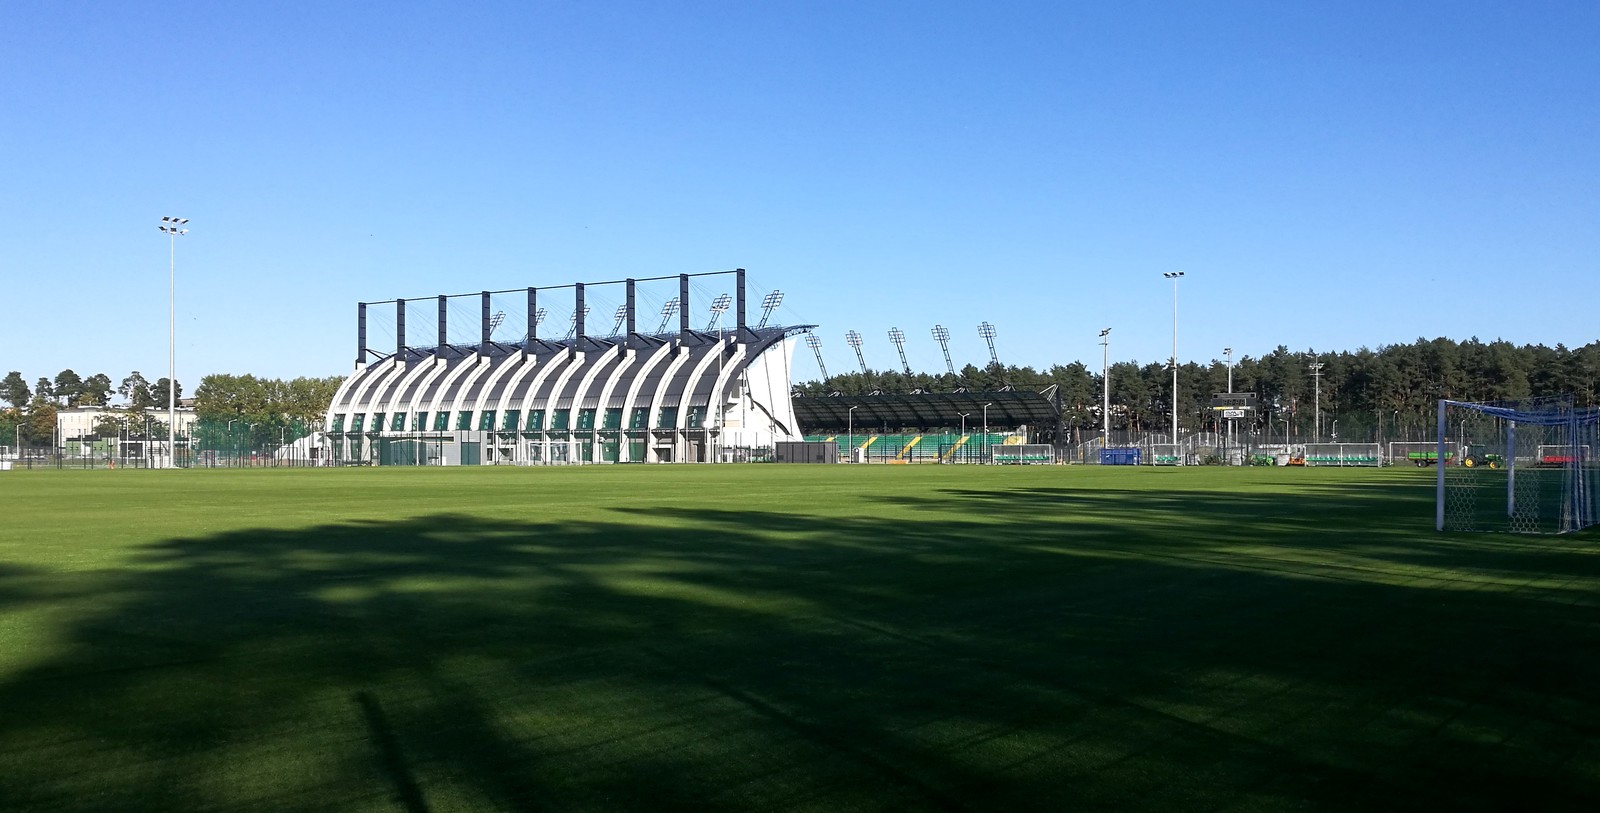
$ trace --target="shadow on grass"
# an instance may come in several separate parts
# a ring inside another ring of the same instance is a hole
[[[1411,493],[1332,487],[1308,491],[1287,508],[1282,497],[1047,488],[997,492],[962,489],[885,502],[886,516],[824,518],[774,511],[661,508],[564,523],[511,522],[452,515],[176,539],[148,548],[136,569],[102,578],[91,598],[64,605],[66,637],[52,654],[0,682],[0,796],[11,809],[520,810],[978,809],[1591,808],[1600,803],[1600,710],[1592,691],[1600,675],[1599,561],[1584,548],[1423,536],[1387,521],[1419,500]]]

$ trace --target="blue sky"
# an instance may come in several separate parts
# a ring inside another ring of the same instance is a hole
[[[1112,359],[1164,360],[1172,342],[1172,290],[1161,272],[1181,270],[1179,357],[1189,361],[1291,349],[1355,349],[1442,335],[1581,346],[1600,337],[1594,306],[1600,282],[1600,3],[816,3],[140,4],[123,2],[12,6],[0,31],[0,212],[12,229],[0,246],[0,366],[28,375],[166,373],[168,244],[154,226],[165,213],[193,219],[178,251],[178,375],[188,389],[214,371],[281,377],[347,374],[353,359],[355,302],[747,267],[754,289],[786,292],[777,322],[817,324],[833,372],[854,366],[843,333],[860,330],[871,367],[898,366],[886,330],[903,328],[914,368],[943,366],[928,328],[948,325],[957,364],[988,358],[974,326],[992,321],[1003,362],[1099,364],[1098,329],[1112,326]],[[795,377],[813,378],[816,366],[802,347]]]

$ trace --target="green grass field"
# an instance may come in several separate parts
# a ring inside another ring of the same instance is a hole
[[[1600,809],[1600,536],[1530,537],[1433,534],[1430,470],[687,466],[564,468],[0,472],[0,808],[11,810],[985,810]]]

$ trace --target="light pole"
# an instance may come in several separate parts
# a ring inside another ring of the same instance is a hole
[[[1172,442],[1176,445],[1179,441],[1178,407],[1178,364],[1177,341],[1178,311],[1178,280],[1184,276],[1186,272],[1163,272],[1163,277],[1172,280],[1173,286],[1173,349],[1171,362],[1172,366]]]
[[[960,418],[960,433],[964,438],[966,435],[966,431],[965,427],[966,419],[971,413],[962,412],[964,413],[958,413]]]
[[[1233,351],[1231,347],[1225,347],[1224,352],[1227,368],[1227,393],[1233,394],[1233,364],[1232,357]],[[1228,433],[1228,445],[1230,449],[1234,446],[1234,418],[1227,418]],[[1233,408],[1231,404],[1229,408]]]
[[[847,436],[848,462],[853,463],[855,462],[853,439],[853,412],[860,407],[859,405],[848,407],[847,414]]]
[[[1314,442],[1320,442],[1321,438],[1320,431],[1320,379],[1325,363],[1315,361],[1308,365],[1314,379]],[[1311,358],[1315,359],[1317,355],[1313,354]]]
[[[984,459],[979,462],[987,463],[989,455],[988,443],[989,445],[987,417],[987,409],[994,405],[992,403],[985,403],[982,408],[983,437]]]
[[[163,216],[162,221],[158,228],[169,236],[169,375],[168,379],[169,423],[168,456],[167,467],[175,466],[176,421],[175,417],[176,389],[175,362],[175,245],[176,237],[186,234],[188,219]]]
[[[1337,442],[1338,435],[1337,434],[1337,425],[1338,421],[1336,418],[1332,423],[1331,435],[1331,439],[1333,442]]]
[[[1111,328],[1101,329],[1099,334],[1103,350],[1103,361],[1102,376],[1103,382],[1102,405],[1102,421],[1103,425],[1102,438],[1102,450],[1109,447],[1109,335]]]

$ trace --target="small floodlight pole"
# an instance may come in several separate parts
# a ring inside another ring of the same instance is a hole
[[[1178,311],[1178,280],[1185,276],[1185,272],[1163,272],[1163,276],[1173,281],[1173,349],[1171,361],[1172,369],[1172,441],[1176,445],[1179,441],[1178,388],[1178,364],[1177,341]]]
[[[660,334],[665,332],[665,329],[672,316],[678,312],[679,306],[679,302],[677,298],[673,298],[664,303],[661,313],[661,320],[658,326],[656,333]]]
[[[970,416],[970,412],[959,413],[960,419],[960,433],[962,437],[966,437],[966,419]]]
[[[731,295],[724,293],[717,296],[710,305],[711,318],[706,328],[707,332],[716,329],[717,325],[722,314],[726,313],[730,308],[732,301]]]
[[[1099,332],[1103,349],[1103,359],[1102,378],[1103,382],[1102,405],[1103,430],[1102,439],[1102,449],[1109,448],[1109,335],[1112,329],[1108,327]]]
[[[829,377],[820,348],[820,339],[815,333],[807,334],[806,343],[813,350],[822,375],[822,379],[825,384]]]
[[[855,463],[855,448],[853,442],[853,412],[860,407],[859,405],[848,407],[847,414],[847,436],[848,462]]]
[[[980,462],[985,463],[989,462],[989,436],[987,418],[987,409],[994,405],[992,403],[985,403],[982,407],[983,447],[983,458]]]
[[[853,348],[858,359],[858,363],[864,377],[869,375],[868,369],[861,349],[862,339],[858,331],[851,330],[846,332],[846,338],[847,344]]]
[[[771,313],[781,304],[784,295],[781,290],[774,290],[763,298],[762,304],[763,312],[762,318],[756,327],[759,329],[766,326],[770,318]]]
[[[1233,394],[1233,364],[1232,357],[1233,351],[1231,347],[1227,347],[1223,349],[1227,367],[1227,393]],[[1234,418],[1228,418],[1228,444],[1230,448],[1234,445]],[[1228,408],[1233,408],[1231,402]]]
[[[1000,364],[994,342],[996,335],[996,330],[991,324],[986,321],[977,326],[979,334],[987,343],[991,358],[991,365],[998,367]]]
[[[947,372],[954,377],[955,373],[948,348],[949,333],[948,329],[941,325],[936,324],[932,330],[932,334],[935,339],[940,345],[947,367]]]
[[[169,422],[168,454],[167,467],[175,466],[176,423],[175,418],[176,391],[175,358],[175,241],[177,236],[185,235],[188,230],[185,225],[190,221],[186,218],[163,216],[160,230],[169,236],[169,382],[168,390]]]
[[[898,353],[901,361],[904,374],[909,378],[912,374],[904,352],[904,345],[905,337],[903,332],[898,327],[894,327],[889,330],[888,335],[897,348]]]
[[[1314,362],[1308,365],[1314,380],[1314,439],[1319,443],[1322,439],[1320,432],[1320,379],[1325,362]],[[1312,353],[1312,358],[1316,359],[1316,354]]]

